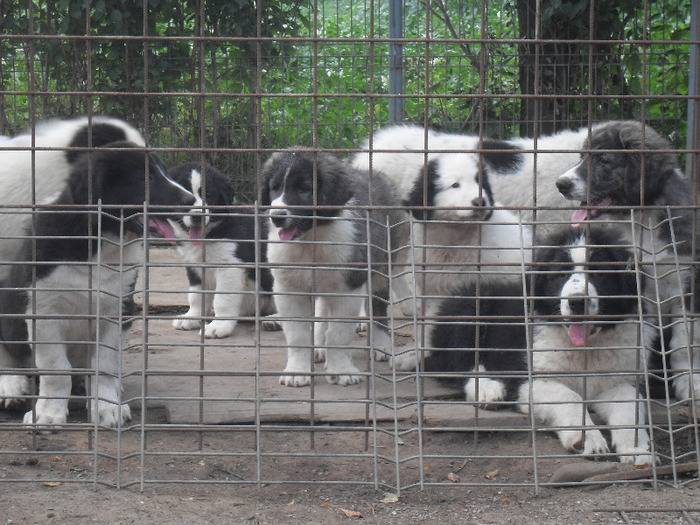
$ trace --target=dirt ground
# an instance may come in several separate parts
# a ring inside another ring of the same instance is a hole
[[[341,390],[344,403],[339,401],[338,388],[319,380],[311,403],[308,389],[281,388],[275,381],[285,359],[281,333],[257,333],[266,375],[257,378],[251,323],[241,323],[232,339],[200,347],[197,333],[175,332],[170,326],[171,306],[184,304],[182,268],[159,268],[151,277],[153,316],[147,327],[135,322],[130,337],[133,346],[124,356],[124,389],[133,411],[133,423],[120,433],[107,430],[91,431],[83,402],[73,400],[68,428],[49,435],[28,434],[19,424],[22,412],[0,411],[0,523],[200,524],[389,523],[549,524],[700,523],[700,485],[697,480],[697,465],[690,473],[658,471],[656,486],[646,478],[624,481],[634,469],[621,467],[615,460],[594,462],[566,454],[551,432],[531,432],[526,416],[508,410],[475,412],[429,379],[421,393],[432,402],[421,405],[422,423],[417,420],[416,383],[409,377],[393,378],[389,365],[376,364],[372,396],[389,409],[370,414],[367,382]],[[696,461],[697,429],[676,424],[670,433],[661,422],[653,437],[665,469],[676,457],[675,467]],[[553,477],[570,471],[569,480],[597,474],[610,476],[606,482],[552,486]],[[148,340],[147,353],[143,354],[139,343]]]
[[[674,488],[672,478],[659,475],[656,488],[647,480],[609,482],[593,485],[549,486],[552,476],[564,469],[605,471],[608,466],[623,472],[635,471],[614,461],[589,461],[563,453],[557,440],[550,432],[536,435],[537,459],[534,463],[530,434],[507,427],[497,431],[497,419],[487,421],[491,431],[478,433],[478,441],[474,432],[431,425],[419,433],[411,419],[398,425],[406,430],[397,446],[389,422],[376,425],[388,433],[369,434],[361,424],[320,424],[314,428],[301,424],[263,423],[255,433],[255,425],[171,425],[165,408],[147,408],[143,433],[138,423],[121,433],[99,431],[96,436],[80,424],[88,417],[82,404],[71,404],[72,429],[46,435],[32,435],[14,425],[21,414],[0,411],[0,425],[10,429],[0,433],[0,523],[57,523],[152,524],[175,523],[227,524],[236,523],[269,524],[401,523],[539,524],[700,523],[700,483],[680,473]],[[136,407],[133,421],[139,422],[143,412]],[[398,463],[401,491],[396,495]]]
[[[510,434],[494,432],[484,437],[477,446],[465,432],[426,432],[422,446],[425,452],[440,451],[439,457],[426,458],[422,468],[425,486],[404,489],[400,495],[373,485],[373,462],[365,457],[353,458],[322,456],[335,450],[362,451],[361,433],[329,431],[316,433],[314,455],[295,457],[284,452],[311,452],[308,432],[280,431],[262,433],[260,447],[269,453],[258,465],[253,457],[218,455],[223,450],[243,449],[232,444],[232,440],[241,438],[234,431],[193,432],[184,430],[169,432],[150,431],[151,455],[159,451],[194,451],[192,455],[147,456],[144,462],[125,453],[121,466],[123,488],[117,489],[91,483],[95,477],[113,482],[114,462],[101,457],[94,472],[93,456],[72,454],[86,448],[80,445],[86,433],[60,433],[37,437],[18,432],[5,432],[0,438],[4,448],[16,448],[24,453],[0,455],[0,481],[19,478],[38,481],[0,483],[1,523],[64,523],[145,524],[180,523],[223,524],[228,523],[281,524],[304,523],[431,523],[518,524],[661,523],[697,523],[700,519],[700,486],[695,480],[676,488],[659,484],[655,490],[646,482],[551,488],[544,485],[537,495],[532,485],[533,463],[526,461],[506,461],[496,455],[522,452],[527,445],[515,443]],[[592,463],[571,457],[542,462],[540,475],[544,481],[555,471],[565,465],[603,466],[605,462]],[[544,457],[557,449],[556,439],[544,434],[538,444]],[[418,451],[417,440],[411,435],[405,439],[401,454],[408,459]],[[379,462],[379,481],[391,482],[394,474],[390,461]],[[120,446],[127,451],[142,439],[137,432],[125,432]],[[407,459],[402,475],[417,481],[419,466]],[[258,486],[252,482],[259,467],[263,478],[277,480]],[[160,480],[141,486],[138,480],[141,469],[147,469],[146,480]],[[460,476],[458,482],[467,485],[449,486],[449,474]],[[99,445],[103,452],[114,446],[112,442]],[[378,442],[391,455],[387,439]],[[312,483],[295,484],[296,479],[316,480]],[[200,438],[202,453],[196,450]]]
[[[426,485],[422,491],[417,487],[404,490],[399,497],[380,488],[326,482],[322,479],[371,479],[371,465],[353,459],[295,458],[289,457],[271,461],[263,469],[272,468],[289,481],[299,474],[303,480],[315,475],[319,482],[302,484],[268,483],[258,486],[247,484],[229,484],[247,478],[255,466],[245,459],[212,456],[183,458],[172,457],[154,461],[149,467],[150,476],[161,479],[179,479],[197,470],[202,481],[230,483],[225,485],[207,484],[148,483],[142,490],[138,483],[119,489],[91,484],[91,459],[79,456],[52,454],[3,456],[0,465],[1,478],[20,476],[43,478],[48,471],[64,482],[0,483],[1,523],[43,524],[48,523],[160,524],[174,523],[228,524],[233,523],[273,524],[312,523],[432,523],[517,524],[664,523],[697,523],[700,518],[700,488],[696,481],[679,488],[660,486],[653,490],[649,484],[616,484],[594,487],[540,488],[538,496],[531,487],[518,487],[516,481],[532,474],[498,461],[499,474],[485,477],[496,465],[494,460],[461,460],[428,460],[424,468]],[[430,434],[427,439],[444,450],[459,449],[462,455],[470,451],[464,436],[453,432]],[[266,446],[286,447],[308,450],[308,437],[291,433],[277,433]],[[158,438],[163,447],[183,451],[193,438],[185,432],[174,432]],[[463,479],[475,481],[479,486],[450,486],[445,484],[445,475],[456,470]],[[68,438],[53,436],[40,438],[40,447],[57,448],[57,440],[68,446]],[[505,445],[504,435],[489,438],[489,448]],[[205,436],[205,447],[215,441],[229,438]],[[131,469],[139,469],[133,463],[122,467],[127,478]],[[317,436],[317,444],[322,448],[328,445],[323,436]],[[99,469],[111,469],[109,462],[99,462]],[[12,437],[28,442],[33,438],[26,436]]]

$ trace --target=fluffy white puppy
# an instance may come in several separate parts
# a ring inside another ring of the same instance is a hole
[[[356,167],[384,174],[392,181],[404,205],[410,209],[414,219],[412,240],[413,252],[405,251],[404,263],[409,269],[416,268],[415,283],[419,296],[427,299],[427,304],[434,298],[452,293],[455,289],[478,280],[498,280],[520,274],[524,264],[529,263],[532,232],[516,215],[502,206],[492,191],[492,179],[515,169],[523,163],[519,149],[507,142],[468,136],[445,134],[413,126],[396,126],[379,131],[362,147],[367,149],[354,155],[352,162]],[[392,284],[398,300],[413,297],[413,292],[407,280],[397,280]]]

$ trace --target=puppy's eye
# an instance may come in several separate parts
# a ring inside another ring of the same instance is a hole
[[[456,189],[460,188],[460,183],[458,182],[454,182],[451,186],[451,188]]]

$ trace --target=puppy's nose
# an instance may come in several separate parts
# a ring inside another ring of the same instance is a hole
[[[566,195],[570,192],[573,187],[573,180],[566,178],[558,178],[556,181],[556,186],[560,193]]]
[[[273,223],[277,227],[283,227],[287,217],[287,210],[270,210],[270,217]]]
[[[202,225],[206,222],[208,222],[207,217],[202,214],[201,212],[195,213],[190,212],[190,214],[188,218],[191,223],[191,225],[197,225],[201,226]]]
[[[586,312],[586,296],[580,294],[576,294],[571,296],[567,299],[572,314],[577,315],[584,315]]]
[[[474,198],[471,202],[471,205],[474,207],[481,207],[485,205],[485,199],[482,197],[476,197],[478,198]]]

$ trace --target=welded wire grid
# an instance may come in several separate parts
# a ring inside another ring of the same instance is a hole
[[[621,523],[639,523],[639,520],[651,520],[664,519],[677,519],[679,523],[696,524],[700,515],[697,509],[690,508],[681,510],[672,508],[647,510],[627,508],[628,509],[601,509],[596,512],[604,516],[611,515],[617,516]]]
[[[432,2],[428,13],[423,2],[404,2],[404,32],[397,35],[389,24],[389,2],[301,4],[296,36],[285,35],[281,28],[264,28],[262,6],[249,13],[256,22],[242,37],[211,32],[212,19],[201,2],[193,31],[161,30],[147,24],[134,34],[107,35],[95,19],[86,22],[92,37],[61,34],[60,14],[33,3],[5,14],[30,21],[4,33],[2,77],[3,133],[11,136],[47,118],[107,112],[141,127],[148,142],[171,165],[194,158],[204,158],[230,175],[242,203],[259,198],[261,164],[272,150],[299,145],[327,150],[343,156],[356,149],[369,132],[396,118],[452,131],[508,138],[549,132],[609,118],[635,117],[646,121],[673,141],[697,189],[698,142],[685,143],[693,117],[684,110],[693,95],[670,95],[678,70],[697,72],[681,22],[669,15],[665,32],[649,33],[650,6],[646,5],[632,18],[632,34],[568,63],[554,63],[562,46],[593,46],[589,38],[547,41],[542,9],[517,13],[511,2]],[[312,387],[294,389],[278,385],[286,354],[283,333],[263,330],[264,319],[254,311],[231,338],[216,340],[171,328],[172,320],[186,311],[186,265],[171,245],[151,238],[140,261],[128,261],[139,269],[135,313],[112,321],[133,323],[123,337],[120,375],[133,420],[115,429],[90,423],[79,378],[84,376],[87,388],[98,371],[90,367],[69,372],[77,380],[68,424],[53,434],[28,433],[21,416],[38,398],[32,394],[21,411],[1,410],[0,454],[4,465],[0,480],[102,484],[123,487],[168,483],[241,484],[295,483],[365,485],[396,492],[445,485],[547,487],[558,464],[577,461],[536,418],[517,413],[510,402],[494,412],[464,401],[461,391],[442,387],[436,378],[417,369],[405,372],[370,358],[370,337],[360,332],[353,342],[363,383],[345,388],[326,384],[322,363],[314,363]],[[674,399],[671,379],[690,370],[672,370],[664,360],[661,368],[639,367],[640,394],[650,417],[636,424],[649,430],[658,461],[644,477],[613,476],[589,483],[647,483],[679,486],[698,479],[698,406]],[[112,45],[130,48],[130,65],[142,72],[142,81],[123,85],[109,78],[109,65],[84,62],[67,84],[49,57],[62,44],[87,58]],[[406,312],[406,303],[391,297],[389,318],[375,321],[388,325],[396,355],[421,355],[429,347],[423,330],[435,322],[429,311]],[[681,322],[689,331],[689,345],[695,347],[695,311],[685,307],[681,319],[668,319],[659,298],[646,296],[638,301],[654,314],[625,322],[658,326]],[[634,55],[635,71],[617,62],[620,85],[609,79],[597,60],[609,60],[617,47]],[[391,262],[414,283],[433,270],[417,263],[414,237],[407,262]],[[388,58],[400,43],[402,90],[398,91]],[[659,72],[651,67],[663,57],[673,57],[678,69]],[[640,282],[649,278],[648,268],[636,259],[630,268]],[[683,351],[662,337],[656,356]],[[562,80],[582,79],[588,90],[565,89]],[[518,77],[514,66],[521,57],[526,70],[544,74]],[[30,207],[2,207],[2,214],[31,214]],[[177,73],[163,89],[156,71]],[[527,289],[525,264],[511,269]],[[45,370],[26,369],[34,385]],[[143,20],[156,16],[145,2]],[[676,13],[680,5],[668,1],[667,13]],[[369,331],[375,330],[372,309],[368,310]],[[571,116],[564,123],[552,117],[560,112]],[[258,259],[252,264],[259,273],[267,264]],[[217,264],[202,263],[203,272],[214,271]],[[182,46],[192,49],[190,55],[174,52]],[[264,216],[267,210],[257,204],[255,213]],[[583,16],[594,24],[595,12]],[[356,317],[337,321],[356,324]],[[365,82],[342,83],[348,77]],[[684,262],[671,258],[677,270]],[[402,102],[390,112],[389,102]],[[532,318],[522,320],[531,331]]]

